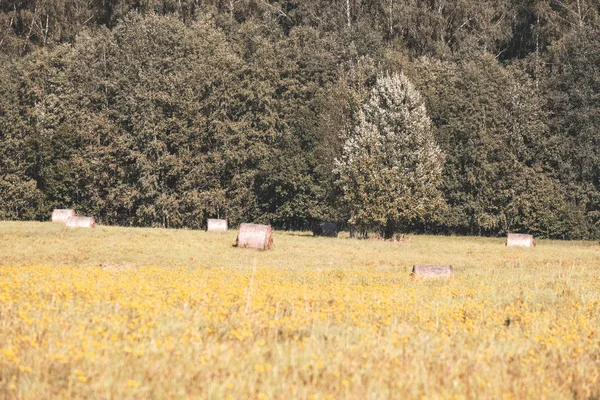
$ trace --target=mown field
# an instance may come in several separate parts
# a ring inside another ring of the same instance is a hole
[[[0,222],[0,399],[48,399],[52,398],[137,399],[197,398],[202,399],[423,399],[591,399],[600,397],[600,246],[594,242],[539,241],[535,249],[504,248],[503,239],[415,236],[407,243],[312,237],[305,233],[274,232],[275,248],[267,252],[233,248],[236,232],[217,234],[186,230],[132,229],[100,226],[93,230],[68,230],[60,224]],[[410,269],[414,263],[453,264],[456,274],[453,279],[425,281],[411,278]],[[139,269],[107,272],[98,266],[102,263],[122,263],[138,265]]]

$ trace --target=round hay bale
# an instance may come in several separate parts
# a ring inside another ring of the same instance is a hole
[[[54,222],[66,223],[69,218],[75,216],[75,211],[72,209],[54,209],[52,213],[51,221]]]
[[[273,248],[273,239],[271,226],[267,225],[244,223],[240,225],[236,241],[236,246],[242,248],[250,248],[254,249],[267,250]]]
[[[70,217],[67,221],[66,226],[72,228],[95,228],[95,219],[92,217],[83,217],[73,216],[75,217]]]
[[[223,232],[228,230],[228,225],[227,220],[223,219],[208,219],[207,222],[207,232]]]
[[[330,222],[319,222],[314,225],[312,230],[314,236],[339,237],[338,236],[339,228],[337,224]]]
[[[515,246],[522,247],[534,247],[535,243],[533,235],[527,234],[522,234],[508,233],[506,243],[507,247]]]
[[[414,265],[412,271],[412,275],[416,277],[429,278],[445,277],[449,277],[453,276],[454,272],[453,266],[431,265]]]

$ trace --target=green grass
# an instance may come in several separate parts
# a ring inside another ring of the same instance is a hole
[[[409,243],[397,243],[372,240],[349,240],[347,233],[341,233],[339,238],[317,238],[306,232],[292,232],[274,231],[274,249],[265,252],[234,248],[236,230],[231,230],[226,233],[210,233],[194,230],[131,228],[99,226],[94,229],[68,229],[63,224],[31,222],[0,222],[0,265],[96,266],[102,263],[123,263],[144,266],[246,266],[251,261],[267,267],[326,268],[342,268],[352,266],[408,269],[415,264],[449,264],[454,266],[458,274],[474,275],[496,273],[508,269],[517,274],[525,266],[540,273],[559,273],[566,268],[577,274],[585,269],[600,265],[600,248],[596,242],[537,240],[537,248],[505,248],[503,238],[426,236],[412,235]]]

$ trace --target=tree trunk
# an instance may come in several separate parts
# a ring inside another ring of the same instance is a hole
[[[394,222],[390,219],[388,219],[385,226],[384,231],[384,239],[389,240],[387,239],[392,239],[395,233],[395,226]]]
[[[351,17],[350,4],[350,0],[346,0],[346,13],[347,23],[348,27],[351,27]]]

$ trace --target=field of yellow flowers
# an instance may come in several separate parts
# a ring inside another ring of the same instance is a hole
[[[275,232],[275,249],[265,252],[234,248],[235,232],[212,234],[198,231],[99,227],[93,230],[68,230],[59,224],[0,222],[0,399],[84,398],[89,399],[158,399],[181,398],[218,399],[529,399],[598,398],[600,394],[600,247],[594,242],[539,241],[535,249],[504,248],[502,239],[414,236],[408,244],[346,239],[315,238],[303,233]],[[410,269],[414,263],[441,263],[455,265],[454,279],[424,280],[410,278]],[[140,268],[104,271],[100,263],[126,263]]]

